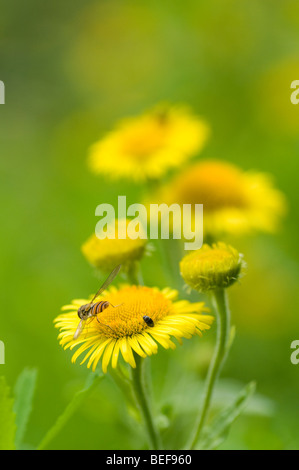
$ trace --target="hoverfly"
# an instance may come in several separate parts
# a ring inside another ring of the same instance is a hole
[[[144,318],[143,319],[148,326],[150,327],[154,327],[154,322],[151,317],[150,317],[146,315],[142,317]]]
[[[106,301],[101,301],[94,303],[95,298],[99,296],[110,284],[116,276],[120,270],[121,266],[122,265],[118,265],[110,274],[97,292],[92,299],[89,304],[83,305],[78,309],[78,316],[80,319],[80,321],[74,335],[73,339],[77,339],[82,332],[86,324],[86,320],[96,317],[98,322],[101,323],[99,320],[97,315],[105,309],[109,307],[110,302]],[[111,329],[110,325],[104,325],[106,326]]]

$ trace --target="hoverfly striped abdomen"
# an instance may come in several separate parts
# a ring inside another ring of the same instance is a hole
[[[77,313],[80,320],[79,324],[74,334],[74,339],[77,339],[82,332],[87,321],[92,320],[95,316],[99,324],[101,323],[97,315],[110,306],[115,307],[107,301],[100,301],[94,303],[94,300],[108,287],[120,270],[121,266],[122,265],[118,265],[110,274],[106,280],[97,292],[93,297],[89,304],[83,305],[79,307]],[[109,328],[113,331],[109,325],[103,324],[105,326]]]
[[[110,303],[107,301],[100,301],[92,305],[91,310],[90,309],[90,314],[93,316],[95,316],[100,313],[105,309],[109,307]]]

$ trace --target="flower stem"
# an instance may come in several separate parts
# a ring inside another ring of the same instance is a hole
[[[133,263],[128,270],[127,275],[128,280],[131,284],[136,285],[143,285],[143,281],[142,274],[140,268],[140,267],[137,263]]]
[[[196,425],[194,436],[191,442],[190,449],[194,449],[199,439],[208,414],[214,388],[216,382],[227,355],[228,349],[230,330],[230,314],[228,304],[226,289],[218,289],[213,291],[212,298],[216,313],[217,321],[217,334],[216,345],[213,358],[210,365],[206,381],[204,396],[203,406]]]
[[[159,434],[155,426],[153,418],[150,407],[147,390],[145,385],[144,376],[144,363],[143,359],[139,355],[135,354],[136,368],[132,368],[132,382],[133,388],[135,395],[137,401],[146,426],[151,448],[151,450],[156,450],[161,449],[161,442]]]

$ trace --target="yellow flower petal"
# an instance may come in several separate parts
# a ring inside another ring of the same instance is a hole
[[[110,361],[114,346],[115,346],[116,342],[116,340],[112,340],[106,347],[103,355],[102,362],[102,369],[105,374],[107,372],[107,368]]]
[[[120,348],[120,341],[116,341],[115,344],[114,349],[112,355],[112,368],[116,369],[118,360]]]
[[[146,354],[142,349],[139,344],[137,338],[133,336],[134,337],[128,337],[128,340],[130,345],[134,351],[142,357],[146,358]]]
[[[209,328],[212,322],[212,316],[201,314],[207,309],[202,302],[192,304],[187,301],[175,301],[179,293],[169,288],[161,290],[144,286],[130,286],[124,285],[118,289],[112,286],[98,297],[95,302],[105,300],[112,304],[98,315],[98,322],[95,317],[88,323],[79,337],[74,340],[74,334],[78,325],[78,316],[75,309],[71,312],[62,314],[55,319],[55,327],[60,330],[58,337],[61,345],[66,349],[78,348],[72,358],[72,362],[76,361],[79,356],[83,355],[81,364],[87,362],[87,367],[94,370],[102,357],[102,368],[105,374],[110,362],[113,368],[117,367],[120,351],[124,361],[136,368],[134,354],[144,357],[158,353],[158,344],[166,349],[177,347],[170,337],[176,338],[181,345],[181,338],[189,338]],[[146,314],[153,320],[154,326],[150,328],[143,318]],[[88,303],[88,299],[82,299],[81,305],[71,303],[74,308]],[[119,305],[115,308],[111,305]]]
[[[91,170],[101,176],[105,175],[115,179],[123,178],[138,181],[161,178],[169,169],[179,166],[201,150],[207,139],[209,132],[207,124],[190,112],[187,108],[163,105],[158,107],[153,110],[138,117],[124,120],[110,133],[91,147],[88,163]]]
[[[287,206],[284,194],[275,188],[269,175],[255,172],[246,172],[231,164],[223,161],[202,161],[181,172],[168,184],[163,187],[156,196],[155,201],[151,201],[159,204],[164,203],[168,205],[175,203],[183,207],[183,204],[191,204],[193,209],[192,220],[194,216],[194,210],[195,204],[203,204],[204,217],[203,221],[204,237],[221,238],[226,235],[240,235],[258,231],[274,233],[279,227],[280,223],[287,211]]]
[[[136,366],[135,360],[133,355],[132,350],[130,346],[126,337],[123,337],[120,341],[120,350],[123,356],[124,360],[130,364],[131,366],[131,367],[135,368]]]

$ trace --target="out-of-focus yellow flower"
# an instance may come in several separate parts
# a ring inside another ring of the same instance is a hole
[[[126,231],[126,238],[123,239],[118,237],[119,229],[118,220],[115,220],[115,238],[108,238],[100,239],[94,234],[82,245],[81,249],[83,254],[90,264],[102,271],[109,272],[113,270],[116,266],[121,264],[124,270],[130,270],[136,262],[140,261],[146,250],[147,240],[142,238],[130,239]],[[130,221],[128,220],[123,220],[126,228],[127,228]],[[112,226],[108,225],[107,233],[111,232]]]
[[[116,179],[124,178],[137,181],[144,181],[148,179],[159,179],[171,168],[179,167],[182,163],[201,150],[207,139],[209,132],[207,124],[190,112],[187,108],[179,107],[157,106],[153,110],[138,117],[128,118],[121,121],[115,129],[92,146],[89,157],[89,166],[93,172]]]
[[[239,168],[229,163],[221,161],[203,161],[190,167],[161,190],[157,199],[162,203],[170,204],[174,203],[183,204],[203,204],[204,236],[212,235],[217,238],[224,234],[242,234],[253,231],[275,232],[283,215],[286,211],[286,203],[284,195],[272,185],[271,177],[267,174],[255,172],[244,172]]]
[[[233,284],[240,276],[241,270],[244,264],[242,255],[233,247],[219,241],[211,246],[204,244],[201,249],[192,252],[184,257],[180,263],[180,270],[182,276],[187,285],[200,292],[211,290],[226,288]]]
[[[60,329],[59,340],[64,349],[78,347],[72,358],[73,363],[81,354],[86,353],[81,363],[87,362],[87,366],[95,370],[99,361],[102,357],[102,368],[105,373],[110,362],[113,368],[117,367],[120,352],[125,361],[135,368],[134,352],[143,358],[157,353],[158,344],[167,349],[177,347],[170,337],[176,338],[180,344],[182,338],[190,338],[196,334],[202,337],[202,331],[209,329],[213,320],[212,316],[202,313],[208,311],[203,302],[191,303],[185,300],[177,301],[178,292],[167,288],[162,290],[143,286],[130,286],[126,285],[118,289],[112,286],[94,301],[106,300],[112,304],[100,313],[97,318],[94,317],[88,321],[79,338],[74,339],[74,334],[77,328],[79,320],[77,313],[79,307],[88,303],[88,300],[74,300],[71,305],[67,305],[62,308],[64,312],[54,320],[56,327]],[[149,317],[153,321],[153,326],[149,326],[143,316]]]

